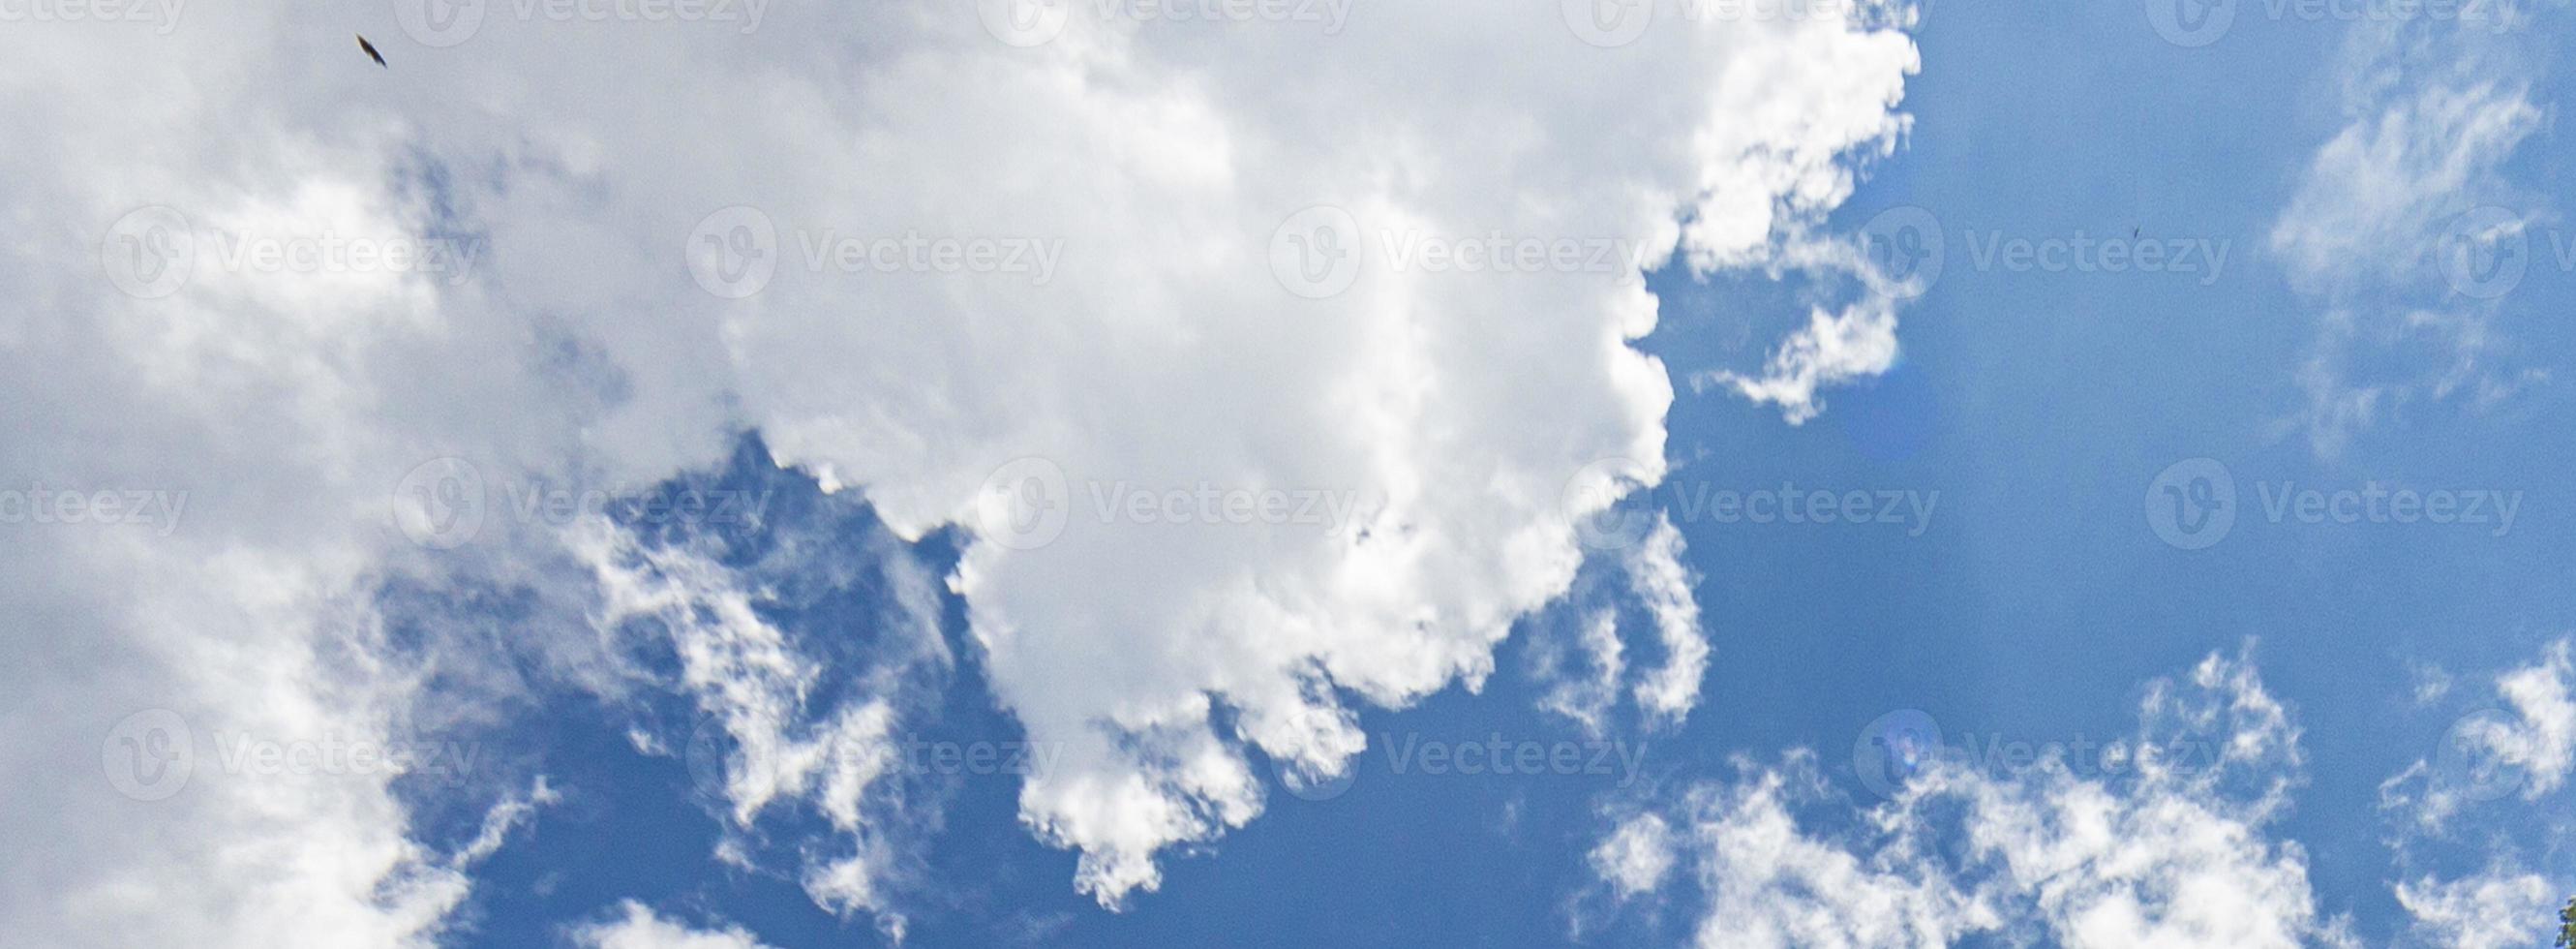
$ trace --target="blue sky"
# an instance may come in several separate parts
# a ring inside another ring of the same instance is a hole
[[[1853,18],[1647,3],[1501,13],[1330,6],[1153,18],[1090,3],[675,11],[397,2],[355,22],[220,9],[0,23],[0,48],[77,70],[156,52],[139,77],[240,114],[256,135],[182,118],[154,150],[95,118],[98,91],[21,76],[13,180],[0,282],[33,303],[1,326],[0,533],[13,624],[0,715],[18,855],[0,862],[1,942],[656,947],[875,945],[2537,945],[2575,888],[2576,574],[2575,258],[2555,123],[2569,10],[2536,0],[2448,15],[2268,1],[1872,5]],[[1641,251],[1658,265],[1450,266],[1503,246]],[[389,65],[348,86],[344,33],[371,34]],[[298,64],[296,91],[263,89],[242,63],[254,51]],[[71,518],[71,491],[173,502]],[[408,753],[412,765],[295,756],[351,747]]]
[[[2030,743],[2112,740],[2133,728],[2140,685],[2251,641],[2266,684],[2300,711],[2311,774],[2274,833],[2307,849],[2321,910],[2349,916],[2366,943],[2403,937],[2406,915],[2383,883],[2392,868],[2379,782],[2437,751],[2443,730],[2477,701],[2413,701],[2418,668],[2498,669],[2526,661],[2566,628],[2569,509],[2567,399],[2543,386],[2492,412],[2438,404],[2390,421],[2328,458],[2283,424],[2302,409],[2286,374],[2311,344],[2298,298],[2265,243],[2315,146],[2338,122],[2313,94],[2343,41],[2328,24],[2248,20],[2212,49],[2174,48],[2125,7],[2018,9],[1952,5],[1929,11],[1916,35],[1926,65],[1907,91],[1915,131],[1835,216],[1854,230],[1888,206],[1930,209],[1948,238],[1941,280],[1907,309],[1897,367],[1829,394],[1827,415],[1800,427],[1718,391],[1685,392],[1670,416],[1676,475],[1644,501],[1680,516],[1717,657],[1689,727],[1636,740],[1641,774],[1434,775],[1393,771],[1403,740],[1587,742],[1582,730],[1531,709],[1540,689],[1517,641],[1482,695],[1447,691],[1411,709],[1363,715],[1371,743],[1348,790],[1321,801],[1285,797],[1258,822],[1171,864],[1163,892],[1109,915],[1064,890],[1069,860],[1029,841],[1012,820],[1007,777],[970,779],[932,848],[936,884],[910,938],[924,944],[985,944],[1024,927],[1042,944],[1556,944],[1587,913],[1585,854],[1604,805],[1728,773],[1727,757],[1816,748],[1835,792],[1877,803],[1850,761],[1852,744],[1884,713],[1919,708],[1958,738]],[[781,945],[872,939],[863,927],[833,922],[784,881],[721,869],[701,814],[640,802],[599,829],[538,824],[524,850],[495,858],[492,892],[515,892],[543,872],[574,880],[692,853],[670,839],[700,840],[699,859],[626,884],[626,894],[691,918],[730,919]],[[1663,324],[1643,346],[1680,371],[1748,362],[1782,325],[1793,291],[1760,277],[1695,279],[1676,266],[1655,278]],[[2519,494],[2517,520],[2485,526],[2269,522],[2259,487],[2359,488],[2365,483]],[[2227,247],[2194,274],[2016,272],[1977,260],[1979,241],[2124,238],[2133,226],[2149,238]],[[2139,501],[2168,464],[2213,457],[2238,479],[2238,525],[2211,550],[2180,550],[2158,538]],[[1904,492],[1900,523],[1758,524],[1678,514],[1714,492],[1759,492],[1785,483],[1803,490]],[[2535,271],[2501,311],[2529,365],[2551,366],[2569,334],[2544,316],[2564,303],[2565,273]],[[592,887],[557,904],[496,898],[484,931],[497,945],[535,937],[614,892]],[[1673,940],[1682,907],[1611,913],[1593,938],[1616,943]],[[968,668],[950,708],[970,740],[1009,742],[1018,734],[987,707]],[[2435,848],[2416,867],[2475,874],[2485,851]],[[599,783],[674,783],[667,762],[636,762]],[[555,843],[555,835],[643,844],[613,853]],[[2525,175],[2555,180],[2543,131]],[[2564,853],[2530,840],[2533,863],[2565,874]],[[597,722],[558,739],[597,752]],[[2530,816],[2494,815],[2508,834],[2545,826]],[[1563,610],[1524,626],[1572,623]]]

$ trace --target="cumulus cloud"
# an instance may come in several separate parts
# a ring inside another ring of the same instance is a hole
[[[864,705],[830,715],[831,734],[788,723],[808,671],[696,565],[498,515],[453,552],[406,544],[427,499],[397,489],[430,458],[462,458],[488,487],[540,479],[617,490],[715,463],[742,429],[761,431],[779,460],[862,495],[906,538],[957,522],[979,535],[954,576],[1001,703],[1064,762],[1025,786],[1021,816],[1043,838],[1081,852],[1076,884],[1108,904],[1159,884],[1156,854],[1253,819],[1263,799],[1243,746],[1326,773],[1360,750],[1344,701],[1398,705],[1485,674],[1512,621],[1562,595],[1581,561],[1562,487],[1600,457],[1662,459],[1668,374],[1629,345],[1656,321],[1635,261],[1747,266],[1849,196],[1857,163],[1894,149],[1915,46],[1888,18],[1662,21],[1622,46],[1590,44],[1553,9],[1405,3],[1341,25],[1102,22],[1082,3],[1048,37],[1014,46],[964,4],[773,7],[763,23],[563,22],[492,8],[463,35],[406,36],[399,9],[360,14],[395,69],[356,70],[344,20],[288,8],[195,6],[142,56],[130,23],[27,24],[0,37],[0,100],[10,104],[0,281],[17,301],[0,320],[0,422],[9,484],[190,491],[176,533],[8,526],[6,605],[38,628],[12,639],[0,689],[23,699],[4,714],[10,795],[0,908],[47,944],[241,943],[291,929],[354,945],[430,938],[465,884],[431,874],[383,775],[201,776],[186,795],[147,807],[42,777],[96,771],[100,741],[130,711],[169,706],[197,729],[315,740],[336,729],[384,735],[427,700],[407,670],[381,664],[369,592],[388,574],[496,573],[515,583],[608,585],[609,618],[686,610],[687,687],[744,752],[726,768],[737,819],[789,797],[841,808],[871,783],[828,749],[884,723]],[[1028,457],[1059,478],[1060,533],[1038,544],[982,519],[1006,464]],[[868,874],[823,868],[808,886],[831,905],[868,905]],[[1572,245],[1576,261],[1518,273],[1433,263],[1507,258]],[[350,243],[448,251],[362,266],[320,250]],[[1639,697],[1667,715],[1687,711],[1679,663]],[[1323,498],[1334,517],[1261,516],[1270,497]],[[1308,263],[1356,264],[1337,293],[1301,281]],[[586,553],[600,568],[570,579],[528,564]],[[1045,269],[1012,269],[976,248],[1044,252]],[[1320,204],[1340,244],[1286,226]],[[563,656],[604,652],[587,628],[564,631]],[[1687,595],[1661,587],[1659,612],[1677,630]]]
[[[2503,707],[2464,715],[2450,729],[2436,759],[2421,759],[2381,784],[2382,808],[2407,818],[2409,833],[2444,833],[2451,818],[2472,803],[2508,796],[2535,802],[2561,791],[2576,766],[2576,686],[2576,641],[2561,639],[2546,647],[2536,662],[2500,673],[2493,679],[2491,699]]]
[[[1590,861],[1596,873],[1613,887],[1614,893],[1623,899],[1653,892],[1661,888],[1674,863],[1672,834],[1669,824],[1660,816],[1649,813],[1629,817],[1590,852]]]
[[[1761,374],[1750,376],[1720,369],[1693,376],[1694,386],[1728,388],[1755,402],[1777,404],[1790,424],[1803,424],[1824,411],[1818,393],[1827,386],[1883,373],[1894,366],[1899,353],[1893,302],[1883,298],[1857,302],[1835,313],[1819,307],[1811,310],[1808,324],[1795,332],[1771,354]]]
[[[1633,542],[1620,543],[1615,560],[1596,564],[1592,580],[1582,580],[1566,594],[1570,603],[1584,604],[1569,637],[1561,629],[1541,628],[1533,638],[1534,678],[1547,685],[1538,706],[1568,718],[1596,737],[1607,733],[1623,694],[1632,699],[1641,727],[1649,731],[1679,725],[1697,704],[1712,650],[1692,588],[1696,579],[1683,560],[1688,546],[1668,514],[1657,513]],[[1621,635],[1621,606],[1631,602],[1651,626],[1659,662],[1631,672],[1629,647]],[[1630,540],[1626,531],[1602,528],[1595,522],[1595,541]],[[1610,583],[1613,573],[1624,583]]]
[[[1738,758],[1739,778],[1700,783],[1677,801],[1653,807],[1678,827],[1676,848],[1702,905],[1695,940],[1709,947],[1948,945],[1979,934],[2075,946],[2296,946],[2343,941],[2341,924],[2318,916],[2303,848],[2272,835],[2302,768],[2298,729],[2285,708],[2265,690],[2247,659],[2212,655],[2183,680],[2160,680],[2149,688],[2135,737],[2106,749],[2100,762],[2072,763],[2055,755],[2027,768],[1996,773],[1957,758],[1937,756],[1888,802],[1859,813],[1843,808],[1809,752],[1794,752],[1775,766]],[[1631,818],[1596,852],[1595,869],[1622,896],[1637,891],[1622,862],[1600,859],[1638,818]],[[2214,745],[2207,756],[2174,755],[2170,748]]]
[[[2413,919],[2416,932],[2431,944],[2460,949],[2493,949],[2539,945],[2551,936],[2561,894],[2544,877],[2499,866],[2475,876],[2443,882],[2430,877],[2398,883],[2394,891],[2401,905]]]
[[[619,918],[583,926],[572,933],[574,942],[589,949],[761,949],[766,945],[738,926],[716,930],[701,930],[665,919],[651,909],[633,901],[626,901],[621,905]]]
[[[2535,661],[2497,673],[2488,683],[2491,691],[2469,699],[2499,706],[2470,712],[2453,722],[2432,759],[2419,759],[2381,785],[2381,806],[2392,821],[2394,893],[2420,938],[2437,945],[2473,947],[2544,944],[2555,932],[2553,920],[2570,884],[2569,868],[2557,842],[2566,838],[2576,815],[2558,804],[2576,762],[2576,642],[2564,637],[2543,647]]]

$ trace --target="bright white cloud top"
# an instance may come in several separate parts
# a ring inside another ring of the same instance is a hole
[[[728,600],[721,575],[686,590],[562,563],[618,542],[495,517],[455,553],[413,546],[425,513],[396,487],[430,458],[464,458],[485,484],[638,485],[720,460],[732,431],[758,429],[779,457],[863,494],[901,532],[961,524],[980,535],[954,578],[1006,708],[1065,759],[1024,788],[1023,820],[1082,856],[1076,885],[1112,905],[1158,885],[1157,853],[1252,820],[1263,798],[1243,745],[1330,775],[1361,747],[1340,697],[1393,706],[1487,674],[1510,623],[1563,593],[1584,556],[1567,506],[1574,474],[1604,457],[1662,476],[1667,373],[1630,346],[1657,318],[1637,265],[1740,266],[1768,261],[1850,193],[1855,165],[1895,148],[1914,45],[1889,19],[1655,19],[1634,36],[1601,34],[1551,8],[1411,3],[1348,11],[1348,22],[1105,22],[1077,3],[1059,21],[980,17],[959,4],[769,7],[759,22],[558,22],[490,4],[470,23],[362,13],[393,69],[353,68],[346,21],[309,11],[192,4],[171,30],[98,22],[0,31],[0,94],[10,106],[0,277],[22,303],[0,316],[0,421],[10,482],[188,491],[184,519],[165,541],[127,530],[49,530],[0,550],[0,603],[48,632],[12,640],[0,673],[3,788],[0,911],[33,943],[257,945],[286,930],[336,944],[383,944],[434,934],[465,892],[462,859],[414,844],[382,771],[257,776],[205,766],[169,801],[103,796],[56,776],[99,769],[101,737],[138,709],[170,708],[200,744],[233,734],[286,743],[395,737],[429,714],[414,671],[373,661],[383,630],[366,592],[387,573],[481,572],[539,585],[594,619]],[[720,609],[687,670],[708,711],[753,745],[800,674],[798,660]],[[1635,685],[1640,705],[1676,717],[1692,707],[1696,615],[1668,540],[1635,556],[1676,665]],[[868,776],[781,743],[728,782],[739,809],[801,794],[856,815]],[[871,908],[866,846],[808,889]],[[1269,496],[1356,499],[1339,520],[1258,515]],[[1034,475],[1042,508],[983,512]],[[615,940],[670,935],[631,913]],[[1064,515],[1037,538],[1009,514]],[[1215,703],[1239,712],[1235,735],[1209,724]],[[598,649],[585,630],[550,649]]]

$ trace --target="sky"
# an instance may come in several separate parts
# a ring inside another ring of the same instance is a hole
[[[0,945],[775,947],[867,945],[2545,946],[2576,881],[2576,400],[2576,247],[2555,120],[2573,11],[2557,0],[2125,0],[2096,4],[1619,0],[1491,4],[427,0],[280,10],[205,1],[0,0],[0,446]]]

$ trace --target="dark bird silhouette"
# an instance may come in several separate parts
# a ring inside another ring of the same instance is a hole
[[[2134,241],[2139,235],[2142,227],[2133,227],[2132,238]]]
[[[389,68],[384,58],[372,44],[362,35],[357,35],[357,44],[362,51],[380,67]]]

